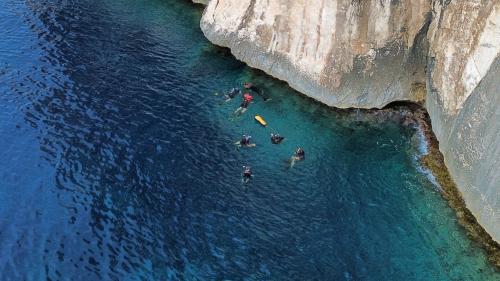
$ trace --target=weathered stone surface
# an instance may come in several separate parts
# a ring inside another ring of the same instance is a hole
[[[305,0],[290,1],[286,0],[262,1],[257,0],[223,1],[214,0],[210,2],[205,11],[201,24],[202,29],[207,37],[215,44],[228,47],[237,58],[278,78],[287,81],[292,87],[329,105],[340,107],[381,107],[395,100],[416,100],[420,97],[412,95],[411,84],[425,82],[421,45],[415,46],[417,36],[422,29],[426,29],[431,7],[427,0],[409,1],[379,1],[325,0],[312,2]]]
[[[218,45],[230,48],[235,57],[278,78],[286,81],[295,89],[331,106],[368,108],[381,107],[393,101],[407,100],[414,101],[426,100],[426,105],[447,166],[468,207],[495,240],[500,241],[500,61],[500,0],[445,1],[441,0],[317,0],[211,0],[205,10],[201,23],[201,28],[209,40]],[[421,89],[421,85],[427,85],[427,95],[413,89]]]
[[[449,5],[444,7],[438,2],[434,5],[434,16],[428,35],[430,45],[428,90],[426,106],[432,121],[433,129],[439,141],[439,145],[444,157],[446,165],[463,196],[467,206],[481,224],[495,240],[500,241],[500,55],[500,1],[452,1]]]

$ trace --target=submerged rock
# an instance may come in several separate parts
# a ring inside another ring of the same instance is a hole
[[[202,4],[206,5],[208,4],[210,0],[193,0],[194,3]]]

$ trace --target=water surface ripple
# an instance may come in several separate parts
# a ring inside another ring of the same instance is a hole
[[[3,280],[499,280],[499,276],[486,261],[483,251],[467,239],[450,209],[415,164],[415,134],[395,122],[370,122],[344,116],[297,94],[283,84],[250,69],[207,42],[198,27],[201,10],[185,1],[161,0],[78,1],[68,0],[0,0],[0,203],[0,274]],[[250,79],[259,84],[273,99],[265,103],[258,97],[244,117],[230,118],[239,101],[220,105],[221,97],[214,93]],[[281,146],[272,145],[268,139],[271,129],[258,127],[251,117],[258,112],[287,138]],[[307,159],[292,169],[287,169],[286,160],[299,144],[306,149]],[[232,143],[243,133],[252,134],[257,148],[237,150]],[[242,165],[252,165],[256,177],[244,187],[240,175]]]

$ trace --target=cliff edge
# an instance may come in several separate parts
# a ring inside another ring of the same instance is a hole
[[[210,0],[201,21],[201,28],[208,39],[217,45],[229,47],[236,58],[275,77],[286,81],[295,89],[328,105],[343,108],[380,108],[394,101],[424,101],[449,172],[463,196],[467,206],[479,222],[496,241],[500,241],[500,13],[500,0],[445,1],[441,0],[320,0],[311,2],[306,0]]]

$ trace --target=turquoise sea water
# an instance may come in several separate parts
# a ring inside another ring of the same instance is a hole
[[[0,280],[499,280],[500,276],[487,262],[483,251],[469,240],[435,187],[419,169],[415,159],[418,150],[415,133],[396,122],[375,122],[365,113],[349,114],[332,110],[298,94],[282,83],[250,69],[207,41],[198,27],[202,9],[185,1],[0,0],[0,221]],[[214,94],[248,80],[257,83],[272,99],[265,103],[258,96],[243,116],[234,118],[230,114],[239,106],[239,99],[221,105],[222,96]],[[286,161],[298,145],[306,150],[306,160],[289,169]],[[257,147],[237,150],[233,144],[244,132],[252,135]],[[241,183],[242,165],[252,165],[255,176],[247,186]],[[281,145],[271,145],[269,135],[274,129],[287,138]],[[270,128],[261,127],[252,119],[256,113],[265,116]]]

